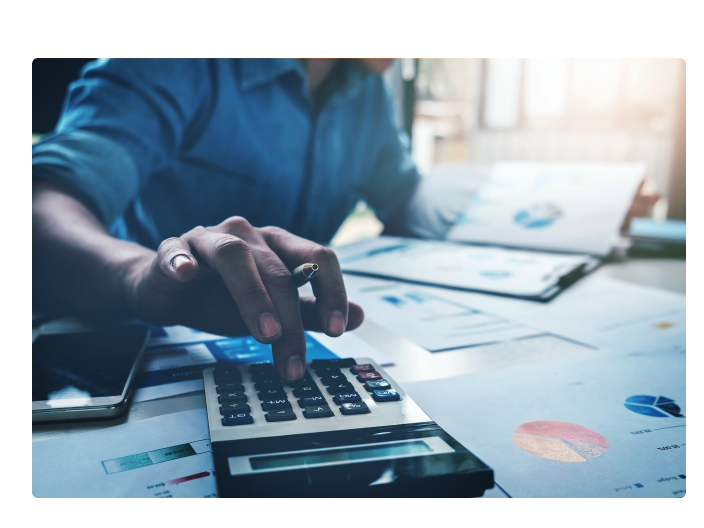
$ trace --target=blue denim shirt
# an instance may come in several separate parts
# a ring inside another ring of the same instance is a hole
[[[80,79],[70,85],[57,129],[33,146],[33,175],[65,185],[91,206],[115,235],[154,248],[165,238],[179,236],[197,225],[215,225],[231,215],[243,216],[256,226],[275,225],[320,243],[327,243],[360,198],[366,200],[383,223],[408,203],[420,179],[395,118],[393,104],[380,76],[366,74],[349,61],[340,61],[316,104],[308,94],[305,73],[298,59],[269,59],[167,60],[100,60],[85,66]]]

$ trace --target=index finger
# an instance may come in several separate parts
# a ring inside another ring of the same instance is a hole
[[[340,336],[346,330],[348,319],[348,302],[340,265],[334,252],[330,249],[292,234],[282,229],[274,227],[262,228],[263,235],[266,243],[279,257],[290,268],[309,262],[318,264],[320,270],[312,284],[316,299],[316,308],[320,325],[324,332],[331,337]]]

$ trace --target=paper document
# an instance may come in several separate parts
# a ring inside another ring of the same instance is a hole
[[[637,350],[629,354],[615,355],[610,352],[596,352],[519,365],[444,379],[407,383],[404,388],[429,416],[494,470],[496,482],[512,497],[682,497],[686,491],[686,443],[685,352]]]
[[[366,317],[389,330],[416,343],[432,352],[436,352],[476,345],[506,341],[545,333],[545,332],[497,315],[478,310],[469,305],[447,299],[444,290],[427,287],[411,285],[395,281],[375,279],[351,275],[345,275],[345,282],[348,298],[363,307]]]
[[[564,255],[505,249],[496,247],[472,246],[441,241],[430,241],[393,237],[381,237],[374,240],[361,242],[335,249],[344,273],[377,277],[398,279],[410,282],[523,297],[537,297],[552,294],[560,278],[577,269],[596,262],[586,256]]]
[[[450,240],[559,251],[580,252],[603,256],[610,253],[646,169],[644,164],[558,163],[499,163],[493,169],[490,175],[446,236]]]
[[[215,497],[217,493],[207,419],[205,408],[165,415],[112,427],[98,431],[39,441],[32,443],[32,492],[35,497]]]
[[[521,300],[447,290],[441,293],[445,298],[505,317],[532,327],[565,337],[596,348],[611,347],[621,344],[638,344],[665,347],[684,347],[686,343],[686,295],[644,286],[606,277],[592,275],[584,278],[548,303],[537,303]]]

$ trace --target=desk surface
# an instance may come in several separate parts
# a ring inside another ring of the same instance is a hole
[[[430,354],[423,348],[386,330],[370,321],[366,321],[356,332],[358,336],[388,355],[397,365],[385,369],[400,383],[408,381],[464,374],[504,365],[511,361],[512,356],[504,354],[505,343],[480,346],[437,354]],[[125,415],[117,419],[77,424],[45,424],[33,425],[32,440],[37,441],[67,435],[91,431],[166,414],[206,407],[202,391],[158,400],[135,403]],[[601,275],[682,293],[686,292],[686,261],[681,259],[635,259],[606,264],[594,273]],[[523,361],[532,361],[549,357],[549,347],[531,347],[528,343],[520,355]],[[564,349],[559,353],[569,353],[571,349]]]

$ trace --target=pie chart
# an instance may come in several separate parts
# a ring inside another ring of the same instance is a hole
[[[678,417],[684,417],[681,413],[681,408],[677,405],[673,399],[662,396],[640,395],[636,395],[626,399],[625,407],[632,411],[646,416],[657,417],[667,417],[671,416]]]
[[[563,215],[560,208],[550,202],[543,204],[536,204],[530,207],[518,211],[514,217],[514,222],[523,227],[529,229],[544,228],[551,225]]]
[[[602,435],[586,427],[572,423],[557,421],[535,421],[520,425],[514,432],[512,436],[514,442],[522,449],[534,455],[556,461],[563,462],[583,462],[604,455],[608,450],[608,442]]]

